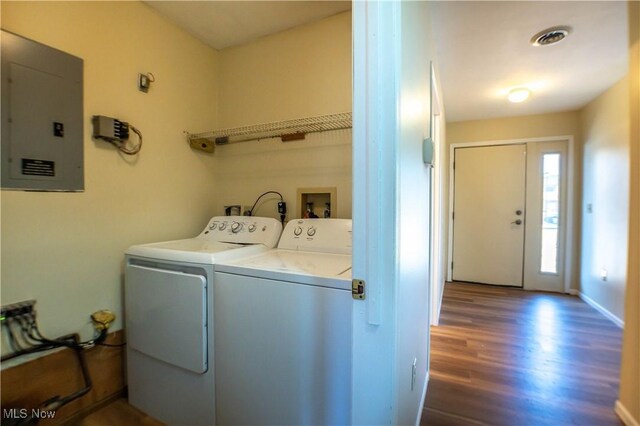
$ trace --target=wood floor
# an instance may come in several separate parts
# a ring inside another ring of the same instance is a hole
[[[163,426],[163,423],[147,415],[129,404],[125,398],[121,398],[110,404],[92,413],[83,419],[76,421],[67,422],[64,426]]]
[[[576,297],[472,284],[453,283],[446,284],[439,326],[431,328],[431,372],[421,425],[437,426],[476,425],[591,425],[596,426],[621,425],[613,410],[618,391],[621,340],[621,330],[599,313]]]
[[[431,328],[431,373],[421,425],[435,426],[488,425],[533,426],[552,425],[556,426],[579,425],[596,426],[621,425],[613,410],[618,390],[621,330],[588,305],[575,297],[479,285],[453,283],[446,284],[439,326]],[[72,424],[83,426],[158,426],[162,424],[127,404],[126,399],[121,399]]]

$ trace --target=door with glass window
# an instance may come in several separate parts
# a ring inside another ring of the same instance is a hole
[[[451,274],[453,280],[560,292],[564,291],[564,246],[566,227],[567,141],[552,141],[490,146],[477,146],[454,149],[453,240]]]

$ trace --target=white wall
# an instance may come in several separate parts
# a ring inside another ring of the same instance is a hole
[[[422,398],[428,376],[429,330],[429,200],[430,172],[422,162],[422,141],[429,133],[430,105],[430,61],[436,58],[430,26],[429,4],[425,2],[355,2],[354,7],[354,75],[354,120],[354,189],[354,216],[359,219],[354,225],[354,277],[364,279],[367,284],[367,299],[363,302],[354,302],[354,403],[353,424],[415,424],[422,411]],[[413,360],[417,365],[415,383],[411,390]]]
[[[431,184],[431,170],[422,163],[422,141],[430,134],[431,94],[430,72],[431,60],[435,61],[435,47],[430,22],[429,6],[419,2],[402,3],[401,28],[401,72],[399,76],[400,114],[398,147],[399,151],[398,165],[399,179],[397,183],[398,195],[398,274],[396,284],[397,310],[396,315],[397,343],[395,366],[396,372],[395,385],[397,408],[396,424],[413,424],[422,411],[421,398],[427,378],[429,353],[430,293],[429,259],[429,200],[427,194]],[[412,372],[411,365],[417,359],[417,374],[413,390],[411,388]]]
[[[222,50],[220,54],[220,127],[241,126],[351,111],[351,12],[345,12],[322,20],[263,38],[248,44]],[[308,134],[306,140],[283,143],[278,139],[245,142],[217,147],[213,159],[213,171],[217,185],[215,201],[217,211],[222,214],[224,205],[238,204],[250,206],[261,193],[270,190],[281,191],[288,205],[288,219],[298,217],[296,202],[297,188],[314,187],[337,187],[337,206],[331,206],[339,218],[351,218],[351,156],[351,130]],[[277,197],[272,197],[256,210],[257,215],[277,217],[276,205]]]
[[[215,124],[217,113],[217,86],[218,54],[171,24],[141,2],[1,2],[2,28],[84,58],[84,124],[85,191],[81,193],[42,193],[7,191],[1,192],[2,304],[35,299],[41,330],[51,337],[80,331],[85,339],[93,334],[88,315],[99,309],[112,309],[118,317],[114,329],[122,327],[122,265],[124,252],[130,244],[178,238],[198,233],[213,212],[214,178],[209,155],[189,149],[183,131],[203,131]],[[91,139],[91,117],[96,113],[119,118],[135,125],[144,134],[144,147],[136,158],[123,157],[109,144]],[[138,72],[153,72],[156,79],[148,94],[138,92],[136,82]]]
[[[583,162],[582,239],[582,250],[580,276],[580,291],[622,321],[624,317],[624,302],[627,267],[627,249],[629,222],[629,78],[625,77],[582,110],[580,116],[582,131],[584,157]],[[603,281],[600,274],[603,269],[608,272],[607,280]],[[588,205],[592,205],[592,212],[588,212]]]

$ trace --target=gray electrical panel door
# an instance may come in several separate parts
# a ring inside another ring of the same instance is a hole
[[[1,177],[3,189],[53,191],[84,191],[83,138],[83,60],[63,52],[5,31],[1,32],[1,120],[1,146],[2,150]]]

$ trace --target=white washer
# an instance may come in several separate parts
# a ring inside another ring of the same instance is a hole
[[[351,295],[352,235],[351,220],[335,219],[305,219],[289,221],[283,232],[277,249],[234,261],[221,261],[215,265],[215,296],[216,420],[220,425],[322,425],[349,424],[351,420],[351,329],[352,299]]]
[[[128,395],[130,403],[153,417],[169,424],[210,425],[215,423],[213,297],[214,264],[222,259],[230,260],[267,251],[276,245],[283,226],[276,219],[255,217],[224,217],[212,217],[204,230],[196,238],[133,246],[127,250],[125,258],[125,289]]]

